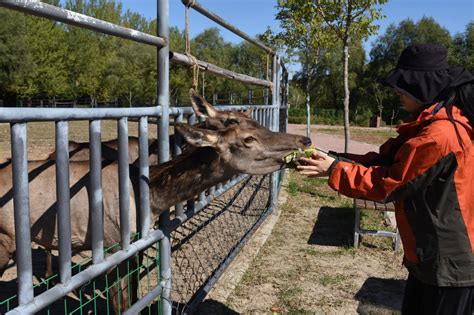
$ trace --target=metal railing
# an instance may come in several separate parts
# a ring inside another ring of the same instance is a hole
[[[18,305],[8,314],[24,314],[37,312],[91,281],[111,268],[138,254],[158,242],[160,247],[159,260],[160,275],[159,284],[140,299],[124,313],[129,314],[137,313],[159,297],[163,314],[171,314],[173,306],[171,285],[172,269],[172,245],[171,234],[209,207],[212,202],[243,181],[248,176],[240,176],[201,193],[197,201],[176,205],[174,218],[167,210],[159,217],[159,229],[150,229],[151,224],[148,180],[149,174],[148,147],[149,129],[148,120],[155,117],[158,121],[158,157],[160,164],[170,160],[169,130],[171,121],[194,123],[198,120],[191,108],[169,108],[169,61],[190,65],[194,62],[185,55],[169,51],[168,43],[169,33],[169,0],[158,0],[157,11],[157,37],[37,1],[0,0],[0,6],[157,47],[158,51],[157,106],[136,108],[14,108],[0,107],[0,123],[10,123],[12,165],[13,171],[13,193],[17,273],[18,281]],[[35,296],[33,286],[28,167],[27,128],[28,122],[51,121],[55,122],[57,214],[58,218],[60,282],[51,288]],[[91,226],[92,265],[73,275],[71,271],[71,235],[69,139],[69,122],[76,120],[89,120],[90,157],[89,182],[89,206]],[[272,82],[231,71],[199,60],[199,65],[208,72],[242,82],[269,88],[273,91],[271,105],[253,105],[253,117],[273,131],[286,131],[286,125],[281,120],[286,111],[288,76],[278,57],[272,50],[225,21],[205,8],[196,1],[182,1],[188,5],[271,55],[273,59]],[[104,244],[101,136],[101,122],[104,118],[117,120],[118,138],[118,152],[120,235],[121,249],[107,257],[104,253]],[[139,189],[140,239],[131,243],[129,180],[128,149],[128,122],[131,117],[139,120]],[[279,176],[277,172],[269,176],[266,185],[268,204],[242,232],[238,242],[217,266],[188,303],[195,306],[215,281],[251,233],[260,224],[275,205],[279,187]],[[250,106],[224,106],[225,110],[241,110]],[[173,149],[176,155],[180,153],[178,138]]]

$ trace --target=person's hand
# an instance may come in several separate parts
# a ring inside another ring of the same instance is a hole
[[[301,164],[296,167],[298,171],[301,175],[305,175],[311,177],[322,177],[328,175],[330,166],[331,166],[335,159],[328,155],[319,151],[315,151],[310,158],[305,158],[303,157],[297,160]]]

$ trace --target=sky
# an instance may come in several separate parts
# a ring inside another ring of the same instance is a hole
[[[379,34],[383,34],[387,26],[392,23],[396,24],[407,18],[417,21],[424,16],[432,17],[453,35],[460,32],[464,32],[468,21],[474,21],[474,0],[389,0],[387,4],[382,6],[382,11],[386,18],[376,23],[380,25]],[[229,22],[251,36],[263,33],[269,25],[276,33],[279,29],[279,23],[275,20],[276,10],[276,0],[198,0],[201,5]],[[221,29],[221,33],[226,40],[235,43],[242,41],[239,37],[224,29],[195,11],[190,9],[190,34],[192,38],[207,28],[216,26]],[[156,17],[156,0],[122,0],[124,7],[140,13],[150,19]],[[180,0],[170,0],[170,23],[184,30],[185,12],[184,7]],[[371,36],[365,44],[366,50],[370,49],[377,36]]]

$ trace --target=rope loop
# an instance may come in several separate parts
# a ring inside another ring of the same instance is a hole
[[[196,57],[192,55],[191,50],[189,31],[189,8],[195,5],[195,0],[189,0],[185,6],[185,55],[189,57],[192,61],[193,75],[193,80],[192,87],[196,90],[198,85],[199,79],[199,65],[198,61]]]

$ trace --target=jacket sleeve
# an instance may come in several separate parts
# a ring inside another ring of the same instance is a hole
[[[387,198],[394,189],[403,185],[413,179],[422,174],[442,158],[441,151],[432,137],[428,135],[421,135],[411,139],[402,145],[395,155],[394,162],[388,166],[372,166],[368,167],[359,164],[343,161],[339,161],[332,167],[329,179],[329,185],[334,189],[344,195],[355,198],[362,198],[377,201],[382,201]]]
[[[390,138],[383,144],[380,147],[379,153],[375,152],[369,152],[363,155],[347,153],[337,153],[332,151],[328,152],[333,156],[349,160],[363,165],[367,167],[377,165],[386,165],[388,160],[389,161],[393,158],[393,151],[399,147],[399,138]]]

